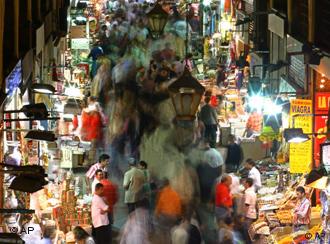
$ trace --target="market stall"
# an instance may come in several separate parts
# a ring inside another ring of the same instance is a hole
[[[259,165],[263,178],[263,187],[258,192],[258,219],[250,226],[249,233],[252,240],[264,240],[268,243],[299,243],[304,240],[307,241],[315,237],[316,233],[320,233],[322,232],[320,215],[321,207],[317,206],[311,208],[311,221],[308,230],[303,231],[293,232],[293,217],[294,209],[297,203],[296,193],[295,191],[298,186],[303,186],[305,189],[307,198],[310,198],[313,192],[313,188],[305,186],[305,175],[301,176],[292,176],[287,170],[285,166],[280,166],[275,164],[264,164]]]

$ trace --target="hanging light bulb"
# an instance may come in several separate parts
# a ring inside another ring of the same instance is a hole
[[[323,83],[325,83],[325,79],[323,77],[320,82]]]
[[[322,89],[325,87],[324,84],[321,84],[320,87]]]

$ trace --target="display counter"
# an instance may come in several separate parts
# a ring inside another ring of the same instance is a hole
[[[283,244],[296,243],[300,243],[303,241],[307,241],[306,236],[311,235],[315,237],[315,233],[321,233],[321,218],[320,214],[321,210],[321,206],[311,207],[311,222],[308,230],[305,231],[293,232],[293,219],[294,209],[297,202],[295,190],[298,186],[304,186],[308,199],[312,195],[313,189],[305,186],[305,177],[303,176],[291,180],[291,184],[286,187],[284,181],[289,183],[290,179],[285,179],[288,175],[282,175],[281,170],[277,170],[276,178],[272,178],[270,175],[265,177],[266,173],[262,173],[263,177],[263,187],[258,192],[257,208],[258,210],[258,220],[251,225],[249,232],[250,237],[254,240],[262,238],[267,240],[267,243],[279,243]],[[311,240],[314,237],[310,237]]]

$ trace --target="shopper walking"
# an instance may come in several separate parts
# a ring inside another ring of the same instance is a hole
[[[241,181],[239,177],[233,173],[231,173],[229,174],[232,180],[232,183],[230,187],[230,191],[232,196],[233,202],[233,216],[237,216],[243,214],[244,212],[244,208],[245,208],[243,199],[244,197],[244,195],[241,190],[240,184]]]
[[[109,164],[110,158],[110,156],[106,154],[102,154],[99,158],[98,162],[91,166],[87,172],[85,176],[86,184],[87,188],[87,192],[91,192],[91,188],[90,190],[91,185],[91,181],[93,181],[97,170],[100,169],[105,172],[107,172],[107,168]]]
[[[206,97],[204,100],[206,104],[202,107],[199,115],[199,119],[204,123],[205,127],[205,131],[204,138],[210,142],[210,146],[214,148],[216,145],[216,134],[218,126],[218,122],[216,109],[210,105],[210,97]]]
[[[311,204],[310,200],[306,198],[306,193],[304,187],[300,186],[296,188],[296,194],[298,201],[295,207],[294,212],[293,220],[294,230],[295,232],[301,230],[306,231],[309,229],[309,225],[311,220]]]
[[[90,52],[88,56],[88,58],[92,58],[92,66],[90,74],[92,80],[95,75],[96,75],[97,71],[97,60],[100,56],[104,55],[104,52],[101,46],[101,42],[96,42]]]
[[[225,218],[230,216],[232,212],[233,201],[232,200],[232,196],[230,192],[230,187],[232,183],[232,178],[228,175],[223,175],[221,179],[220,183],[217,184],[215,190],[215,214],[218,221],[219,222],[224,221]]]
[[[110,227],[113,223],[113,215],[114,205],[117,203],[118,199],[118,189],[116,185],[107,178],[107,174],[105,172],[104,175],[105,177],[99,182],[103,185],[104,189],[103,196],[106,203],[109,207],[108,217],[109,219]]]
[[[128,164],[129,162],[129,170],[125,173],[124,177],[123,186],[125,190],[125,203],[127,204],[128,208],[128,212],[130,213],[134,211],[136,207],[136,204],[140,202],[143,198],[143,186],[145,183],[145,177],[143,171],[137,168],[136,162],[134,158],[130,158]]]
[[[232,217],[228,216],[225,219],[219,223],[218,239],[218,243],[233,243],[237,244],[234,241],[234,223]]]
[[[216,78],[217,86],[220,87],[224,86],[225,81],[226,79],[225,66],[220,64],[217,65]]]
[[[227,155],[226,162],[225,160],[226,170],[228,173],[237,171],[244,157],[242,148],[241,147],[239,144],[237,144],[235,136],[231,134],[228,138]]]
[[[257,218],[256,206],[257,198],[253,185],[253,179],[249,178],[246,178],[244,182],[244,186],[245,190],[244,194],[245,212],[244,228],[246,232],[245,231],[245,236],[249,236],[248,231],[251,225]],[[247,240],[246,239],[247,243],[252,243],[252,241],[251,240]]]
[[[182,215],[182,202],[180,197],[178,193],[171,187],[168,179],[163,179],[163,186],[158,195],[155,211],[156,224],[157,230],[156,229],[157,234],[162,242],[160,243],[170,243],[170,231],[174,226]]]
[[[150,208],[151,186],[150,188],[150,172],[149,172],[147,163],[144,161],[140,161],[138,167],[144,174],[145,180],[145,182],[143,186],[142,206],[146,208]]]
[[[182,219],[179,223],[179,224],[172,228],[171,233],[171,238],[172,244],[184,244],[182,243],[189,244],[198,244],[202,243],[202,239],[200,231],[193,221],[192,220],[193,211],[188,207],[185,211],[185,213]]]
[[[94,179],[92,183],[92,194],[94,194],[95,190],[96,183],[97,184],[102,182],[100,181],[104,178],[103,175],[103,171],[101,169],[97,169],[95,175]]]
[[[261,176],[260,172],[256,167],[255,161],[250,158],[246,160],[245,168],[249,170],[248,177],[249,179],[250,177],[253,181],[253,186],[256,192],[261,188]]]
[[[103,198],[104,187],[101,183],[97,183],[95,187],[95,194],[93,195],[91,208],[92,222],[93,227],[94,237],[96,244],[107,244],[111,243],[111,234],[108,216],[109,208],[109,207],[105,202]]]
[[[75,240],[77,244],[95,244],[95,242],[93,238],[80,226],[76,226],[73,230],[73,235],[74,233]]]
[[[197,172],[199,179],[201,198],[201,199],[203,203],[207,203],[211,200],[211,196],[212,190],[214,186],[215,180],[224,172],[223,169],[224,164],[223,159],[221,154],[217,149],[213,148],[211,148],[209,143],[208,142],[204,142],[204,150],[202,161],[197,167]]]

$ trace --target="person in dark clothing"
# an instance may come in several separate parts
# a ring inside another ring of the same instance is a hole
[[[228,141],[227,152],[227,157],[225,162],[226,168],[226,170],[228,173],[237,171],[240,165],[243,160],[243,153],[242,149],[240,145],[236,143],[234,135],[229,135]]]
[[[240,91],[243,85],[243,81],[244,77],[242,69],[241,71],[240,69],[236,75],[236,88]]]
[[[202,243],[202,241],[201,234],[199,230],[195,225],[191,224],[190,225],[188,231],[188,244],[198,244]]]
[[[245,67],[246,63],[246,54],[245,56],[244,52],[241,52],[239,57],[236,63],[236,66],[240,68],[241,69]]]
[[[204,123],[205,127],[205,131],[204,138],[208,141],[210,142],[210,146],[215,149],[216,143],[216,135],[218,126],[218,122],[216,109],[209,104],[210,102],[210,97],[206,97],[204,101],[205,101],[206,104],[202,107],[199,115],[199,119]]]
[[[219,64],[217,67],[216,78],[217,86],[219,86],[219,87],[223,85],[224,85],[225,79],[226,81],[226,76],[224,66]]]
[[[102,47],[100,46],[101,44],[100,42],[96,42],[94,46],[90,52],[88,56],[88,58],[92,58],[92,66],[90,74],[91,78],[92,79],[93,79],[97,72],[98,67],[97,66],[97,60],[100,56],[104,55],[104,52]]]

